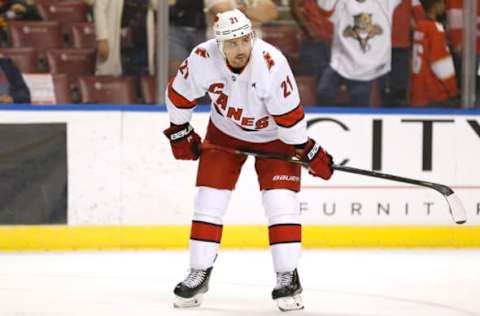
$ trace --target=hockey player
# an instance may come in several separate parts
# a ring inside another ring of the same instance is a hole
[[[457,89],[454,65],[453,60],[447,45],[446,37],[443,25],[437,21],[437,17],[442,15],[445,11],[445,7],[444,0],[424,0],[422,2],[428,18],[417,22],[414,34],[414,41],[412,57],[411,88],[410,101],[413,106],[455,106],[455,100],[450,100],[457,95]]]
[[[205,142],[226,147],[295,155],[308,161],[311,174],[328,180],[332,174],[332,158],[317,142],[307,136],[306,123],[296,84],[286,59],[278,49],[254,36],[250,20],[237,9],[217,14],[213,27],[215,38],[197,46],[179,68],[175,78],[170,81],[166,97],[166,102],[171,124],[164,132],[170,141],[175,159],[194,160],[199,159],[199,163],[196,183],[198,190],[195,200],[190,239],[190,274],[175,287],[175,307],[200,306],[202,295],[207,291],[210,276],[222,235],[222,220],[246,157],[219,150],[198,151],[201,139],[189,123],[197,99],[208,93],[212,101],[210,117]],[[282,311],[302,309],[303,305],[300,294],[302,290],[297,270],[297,265],[301,248],[301,231],[299,203],[296,194],[300,189],[300,166],[279,160],[256,158],[255,163],[263,203],[269,226],[269,240],[277,282],[271,295]]]

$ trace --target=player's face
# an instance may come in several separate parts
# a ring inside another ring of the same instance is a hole
[[[247,35],[236,39],[228,40],[224,42],[223,49],[224,47],[224,53],[228,62],[231,67],[237,68],[241,68],[245,66],[249,60],[252,48],[251,39],[251,35]]]

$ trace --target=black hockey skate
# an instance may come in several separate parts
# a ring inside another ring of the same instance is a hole
[[[272,297],[276,302],[278,307],[281,311],[285,311],[300,310],[304,308],[303,302],[300,294],[301,294],[303,290],[301,286],[297,270],[296,268],[294,271],[288,272],[277,273],[277,283],[275,287],[272,292]]]
[[[195,269],[191,269],[186,279],[178,284],[177,285],[174,290],[175,298],[174,307],[179,308],[192,307],[196,307],[200,305],[202,301],[203,294],[208,291],[208,285],[211,273],[213,266],[205,270]]]

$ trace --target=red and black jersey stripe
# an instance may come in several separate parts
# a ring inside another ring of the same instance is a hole
[[[196,100],[192,101],[189,100],[183,96],[178,93],[173,87],[174,78],[169,82],[168,89],[168,97],[173,104],[178,108],[185,109],[190,109],[196,106],[197,104]]]
[[[297,243],[301,242],[301,224],[278,224],[269,226],[269,239],[270,245],[285,243]]]
[[[220,243],[223,229],[223,225],[214,224],[206,222],[198,221],[192,221],[191,232],[190,239],[194,240],[210,242]]]
[[[298,106],[289,112],[279,115],[273,115],[274,121],[275,119],[276,124],[282,127],[288,128],[292,127],[302,120],[305,116],[303,107],[299,104]]]

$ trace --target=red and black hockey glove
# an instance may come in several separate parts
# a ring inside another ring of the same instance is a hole
[[[188,123],[181,125],[172,125],[168,129],[164,130],[164,133],[170,141],[172,152],[175,158],[179,160],[197,160],[200,155],[199,145],[201,144],[201,139],[199,135],[195,132],[192,126]]]
[[[333,164],[333,160],[332,156],[325,151],[319,144],[312,139],[309,139],[305,145],[303,150],[303,154],[300,159],[308,162],[309,172],[311,175],[319,177],[326,180],[330,179],[333,173],[332,164]]]

